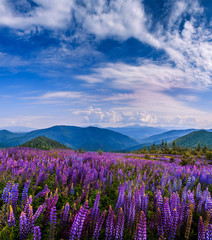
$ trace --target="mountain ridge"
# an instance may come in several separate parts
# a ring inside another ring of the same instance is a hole
[[[139,142],[125,135],[106,129],[99,128],[95,127],[87,127],[85,128],[72,126],[58,125],[49,128],[36,130],[23,134],[12,133],[8,131],[6,133],[6,137],[2,138],[6,142],[0,141],[0,143],[9,147],[17,146],[21,145],[30,140],[39,136],[44,136],[51,139],[59,142],[65,145],[70,148],[76,149],[83,148],[89,151],[96,151],[100,149],[104,151],[116,151],[124,149],[129,146],[137,145]]]

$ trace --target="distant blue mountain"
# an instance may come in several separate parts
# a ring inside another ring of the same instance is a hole
[[[136,125],[131,125],[133,126],[118,127],[114,127],[106,128],[117,132],[118,132],[133,138],[140,142],[141,141],[144,139],[157,134],[160,134],[167,131],[167,129],[165,128],[156,127],[152,127]]]
[[[22,133],[29,132],[37,129],[33,128],[32,128],[20,126],[7,126],[5,127],[0,127],[0,130],[5,130],[15,133]]]
[[[165,132],[160,134],[154,135],[152,136],[141,140],[140,142],[141,143],[136,146],[131,147],[126,149],[126,151],[135,151],[144,148],[145,146],[149,146],[153,144],[153,143],[157,144],[161,144],[162,140],[167,141],[167,143],[169,143],[178,138],[188,134],[194,131],[198,131],[195,129],[186,129],[184,130],[173,130]]]
[[[37,130],[26,133],[12,133],[8,131],[0,131],[0,144],[8,147],[17,146],[21,145],[35,138],[40,136],[44,136],[65,145],[66,146],[73,149],[77,149],[82,148],[88,151],[96,151],[100,149],[104,151],[117,151],[125,149],[139,144],[139,142],[134,139],[122,134],[106,129],[99,128],[95,127],[86,127],[86,128],[71,126],[56,126],[48,128]]]

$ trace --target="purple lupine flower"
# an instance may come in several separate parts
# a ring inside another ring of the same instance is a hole
[[[62,216],[62,220],[63,224],[67,224],[66,223],[68,219],[70,208],[70,206],[68,202],[67,203],[65,206]]]
[[[6,185],[3,191],[1,198],[1,200],[5,202],[5,204],[7,204],[10,191],[10,190],[12,186],[12,184],[10,180]]]
[[[202,195],[201,187],[201,183],[198,183],[196,190],[196,200],[199,201]]]
[[[20,238],[21,240],[25,240],[27,236],[28,232],[28,221],[25,213],[22,211],[20,217]]]
[[[147,240],[146,224],[146,217],[144,212],[142,210],[139,218],[139,221],[136,228],[134,240]]]
[[[28,222],[27,229],[27,233],[32,233],[34,226],[33,211],[33,209],[31,205],[29,203],[29,206],[27,210],[26,215]]]
[[[41,240],[41,231],[39,226],[36,226],[34,227],[33,240]]]
[[[136,187],[135,192],[136,207],[136,213],[138,213],[136,216],[138,215],[139,218],[139,214],[141,209],[141,193],[138,188],[139,187]]]
[[[26,203],[24,207],[24,211],[25,213],[28,212],[29,205],[33,204],[32,203],[32,196],[31,195],[27,198]]]
[[[164,230],[163,229],[163,223],[162,214],[160,208],[158,208],[156,213],[157,223],[157,228],[158,238],[160,238],[163,234]]]
[[[10,212],[9,211],[9,216],[8,223],[9,227],[14,226],[15,228],[16,224],[15,219],[12,206],[10,204],[9,208]]]
[[[187,180],[187,181],[186,185],[187,189],[191,186],[191,177],[189,176]]]
[[[206,235],[206,240],[212,240],[212,224],[209,224],[207,228]]]
[[[136,203],[135,200],[135,196],[133,195],[132,201],[131,201],[128,215],[128,219],[127,224],[129,228],[131,228],[133,224],[135,217],[135,207]]]
[[[54,194],[54,197],[52,193],[51,192],[49,197],[47,192],[45,202],[46,204],[46,209],[43,220],[43,224],[47,224],[48,220],[49,221],[51,209],[55,206],[58,200],[58,190],[57,188]]]
[[[111,206],[109,206],[109,210],[108,215],[106,222],[106,240],[110,240],[113,239],[114,235],[113,232],[114,234],[114,211],[113,211]]]
[[[79,239],[81,235],[83,226],[86,216],[88,212],[88,200],[86,200],[86,202],[84,204],[80,209],[74,220],[74,221],[70,230],[69,239],[70,240],[72,240]]]
[[[141,206],[142,212],[143,210],[146,215],[147,213],[147,209],[149,200],[149,196],[145,194],[144,194],[142,198],[142,208]]]
[[[115,239],[117,239],[121,240],[123,236],[124,222],[125,219],[124,214],[122,208],[120,208],[120,209],[117,222],[115,232]]]
[[[36,198],[37,198],[45,196],[46,194],[50,192],[50,189],[49,189],[47,184],[46,184],[43,190],[39,192],[36,196],[33,197]]]
[[[101,215],[99,219],[97,221],[93,236],[93,240],[94,239],[98,240],[102,226],[104,222],[106,214],[106,209]]]
[[[170,230],[169,231],[169,238],[167,239],[174,239],[176,234],[178,224],[179,220],[179,214],[176,208],[174,208],[172,212],[172,216],[170,220],[171,220],[170,224],[169,225]]]
[[[117,202],[115,207],[115,211],[118,211],[119,208],[122,207],[124,200],[125,186],[126,185],[122,184],[119,189],[119,194]]]
[[[96,197],[92,211],[92,217],[93,221],[97,221],[96,220],[98,217],[98,213],[100,198],[100,193],[98,192],[96,196]]]
[[[200,215],[200,218],[198,224],[198,240],[205,240],[205,228],[202,217]]]
[[[24,205],[26,201],[29,188],[30,184],[30,182],[28,179],[25,183],[22,194],[21,202],[21,206],[23,206]]]
[[[164,200],[162,212],[163,228],[165,232],[169,231],[170,224],[171,214],[169,203],[169,202],[168,198],[164,197]]]
[[[182,179],[179,179],[178,184],[177,191],[179,192],[181,188],[182,184]]]
[[[56,224],[57,220],[57,211],[55,206],[53,207],[52,208],[50,214],[50,235],[49,239],[52,240],[54,239],[55,229]]]
[[[12,205],[14,211],[16,210],[17,202],[19,193],[18,188],[19,184],[18,183],[14,183],[16,184],[13,184],[9,193],[8,200],[8,204]]]
[[[33,220],[35,223],[36,220],[40,215],[41,214],[43,213],[46,207],[46,203],[44,203],[44,204],[39,206],[37,210],[33,216]]]
[[[155,197],[156,199],[156,209],[160,208],[158,209],[162,210],[163,200],[163,198],[160,190],[159,190],[156,195]]]
[[[201,213],[203,204],[204,201],[203,196],[202,196],[199,201],[197,208],[197,212],[200,213]]]

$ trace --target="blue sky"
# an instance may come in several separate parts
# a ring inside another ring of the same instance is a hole
[[[136,124],[144,125],[183,128],[191,127],[200,128],[212,128],[212,0],[204,0],[87,0],[0,0],[0,127],[13,125],[40,128],[61,124],[82,126],[99,125],[103,127],[112,126],[122,126]]]

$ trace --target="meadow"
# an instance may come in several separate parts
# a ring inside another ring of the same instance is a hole
[[[190,239],[207,240],[212,239],[212,167],[204,156],[199,156],[191,163],[182,164],[183,160],[181,155],[159,154],[136,154],[92,152],[78,152],[70,150],[56,150],[46,151],[27,148],[0,149],[0,239],[32,239],[36,240],[45,239],[126,239],[133,239],[138,240],[153,239]]]

